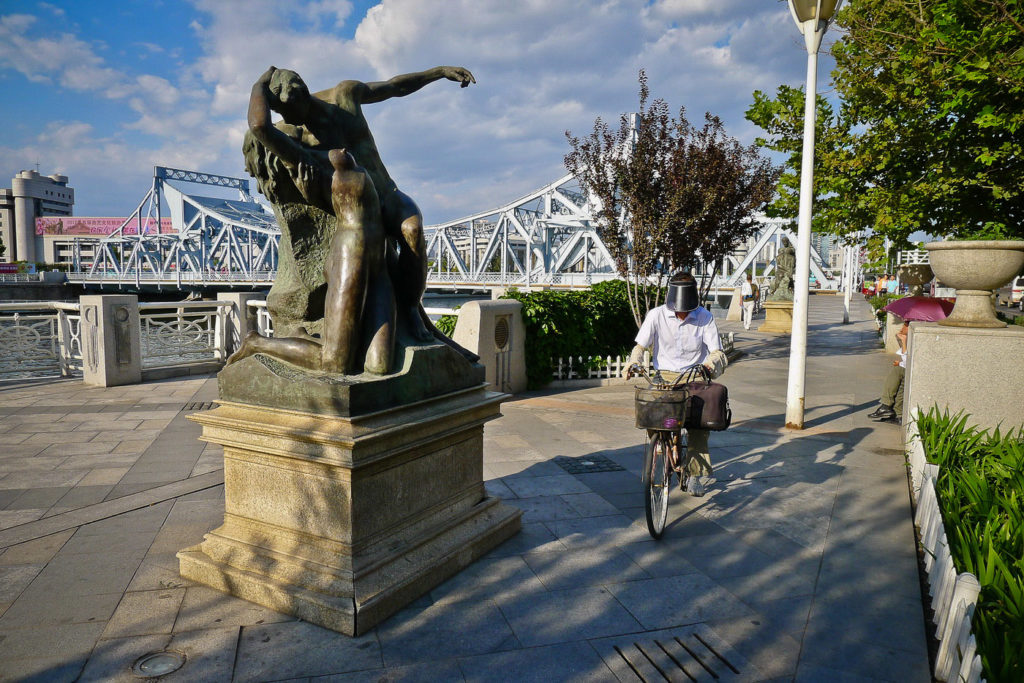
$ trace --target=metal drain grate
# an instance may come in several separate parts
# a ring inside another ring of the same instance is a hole
[[[600,642],[602,657],[620,681],[641,681],[648,683],[671,681],[739,681],[752,680],[751,671],[742,671],[746,666],[746,662],[726,644],[705,627],[699,626],[691,629],[659,633],[645,639],[627,637],[608,639]]]
[[[566,456],[558,456],[554,458],[554,462],[570,474],[581,474],[603,472],[625,471],[624,467],[604,456],[598,455],[572,457]]]
[[[206,402],[191,402],[184,405],[183,411],[196,411],[207,410],[211,409],[215,407],[215,403],[211,401]]]

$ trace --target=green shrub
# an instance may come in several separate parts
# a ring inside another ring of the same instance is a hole
[[[630,309],[624,282],[616,280],[595,284],[589,290],[571,291],[529,291],[512,290],[502,298],[520,300],[526,332],[525,348],[528,384],[533,389],[551,382],[553,359],[583,356],[595,363],[599,357],[624,355],[632,348],[637,328]]]
[[[875,316],[879,323],[879,332],[884,337],[886,321],[886,312],[881,309],[892,301],[903,297],[904,295],[892,293],[881,293],[867,299],[872,308]]]
[[[458,317],[457,315],[444,315],[434,322],[435,327],[442,333],[451,338],[454,333],[456,324]]]
[[[1024,650],[1024,428],[1004,435],[997,429],[992,433],[967,425],[967,416],[961,413],[951,417],[934,409],[917,419],[918,429],[928,460],[941,466],[936,488],[951,551],[958,572],[969,571],[977,576],[982,587],[972,625],[987,680],[992,683],[1024,681],[1024,661],[1020,655]]]

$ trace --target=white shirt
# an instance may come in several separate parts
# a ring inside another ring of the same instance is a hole
[[[744,281],[741,286],[741,296],[743,300],[742,303],[753,303],[753,300],[748,301],[744,299],[749,296],[753,296],[753,289],[749,281]]]
[[[685,321],[680,321],[672,311],[662,305],[649,311],[635,339],[638,345],[653,348],[653,362],[656,369],[677,372],[696,364],[702,363],[711,351],[721,350],[721,341],[713,315],[705,308],[699,307],[689,313]]]

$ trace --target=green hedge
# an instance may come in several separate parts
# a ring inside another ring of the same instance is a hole
[[[550,382],[553,374],[552,359],[583,356],[596,362],[599,357],[625,355],[631,350],[637,329],[628,301],[625,282],[616,280],[595,284],[589,290],[571,291],[525,291],[512,290],[502,298],[519,300],[523,305],[522,311],[526,332],[525,348],[528,384],[530,388],[538,388]]]
[[[982,587],[972,625],[987,680],[991,683],[1018,683],[1024,679],[1024,518],[1024,428],[1007,434],[992,433],[967,425],[967,416],[962,413],[952,417],[933,408],[929,413],[918,418],[917,425],[927,459],[941,466],[936,488],[951,551],[958,572],[969,571],[977,576]]]

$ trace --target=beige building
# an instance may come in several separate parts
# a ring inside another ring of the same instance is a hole
[[[23,170],[13,177],[11,189],[0,189],[0,231],[6,251],[0,258],[1,262],[26,261],[32,262],[48,260],[40,247],[42,240],[36,240],[36,218],[43,216],[69,216],[73,215],[74,189],[68,186],[68,177],[57,174],[45,176],[34,170]]]

